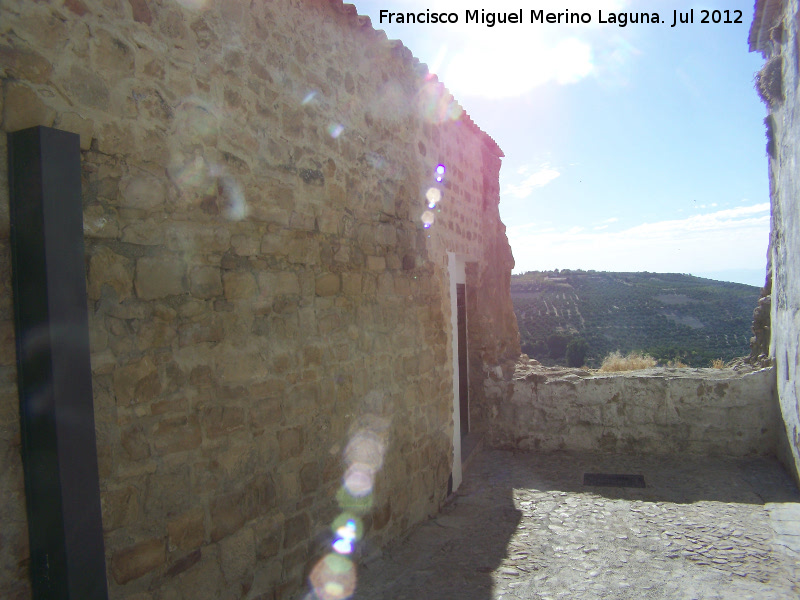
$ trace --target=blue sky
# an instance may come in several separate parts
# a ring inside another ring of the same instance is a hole
[[[501,212],[516,261],[515,272],[559,268],[576,268],[617,271],[679,272],[758,285],[763,285],[769,229],[769,199],[763,118],[767,115],[753,88],[753,76],[763,63],[760,54],[748,54],[747,37],[753,14],[753,0],[710,1],[701,3],[660,0],[575,0],[567,3],[550,0],[496,0],[475,4],[445,0],[356,0],[358,11],[371,17],[374,27],[385,30],[390,39],[399,39],[442,80],[477,124],[496,140],[505,153],[501,175]],[[379,10],[398,12],[447,10],[459,14],[459,24],[380,24]],[[465,9],[505,12],[523,9],[524,23],[490,26],[465,22]],[[576,25],[529,23],[529,10],[589,12],[593,23]],[[598,11],[609,12],[657,12],[667,24],[598,24]],[[742,11],[742,23],[700,24],[702,9]],[[694,23],[671,27],[674,10],[685,13],[694,8]]]

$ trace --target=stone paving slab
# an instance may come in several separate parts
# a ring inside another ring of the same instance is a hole
[[[355,600],[452,600],[642,599],[779,599],[800,597],[800,569],[797,525],[800,521],[800,493],[778,463],[768,458],[734,459],[536,454],[484,451],[477,456],[455,498],[440,515],[417,528],[408,538],[384,550],[383,555],[360,566]],[[643,474],[647,485],[644,489],[583,486],[584,472]]]

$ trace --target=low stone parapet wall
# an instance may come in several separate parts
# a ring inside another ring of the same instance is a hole
[[[481,410],[487,443],[495,447],[544,451],[571,450],[609,452],[670,454],[707,454],[735,456],[775,453],[780,425],[773,367],[759,370],[659,368],[620,373],[600,373],[583,370],[540,367],[524,361],[517,364],[511,386],[498,381],[488,383],[488,387],[504,387],[502,394],[487,390],[488,403]]]

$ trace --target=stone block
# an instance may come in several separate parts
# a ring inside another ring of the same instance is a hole
[[[283,272],[271,273],[258,273],[258,280],[260,291],[263,296],[289,295],[300,295],[300,287],[299,280],[296,274],[292,272]]]
[[[394,285],[395,293],[399,296],[409,296],[412,292],[412,287],[411,282],[408,277],[402,274],[396,274],[394,278]]]
[[[212,317],[195,322],[187,323],[180,325],[178,329],[179,341],[180,346],[186,346],[203,343],[214,343],[222,341],[224,337],[224,329],[220,320]]]
[[[220,568],[219,547],[215,544],[203,546],[198,562],[190,568],[184,571],[174,580],[177,585],[178,591],[173,595],[163,600],[179,600],[201,598],[209,598],[230,600],[236,596],[231,594],[225,595],[223,591],[224,587],[224,578]],[[160,594],[158,600],[162,600]]]
[[[165,322],[159,319],[155,319],[143,322],[136,333],[136,344],[138,349],[143,350],[147,350],[151,348],[158,348],[169,347],[172,341],[177,335],[176,329],[172,323]]]
[[[338,330],[341,326],[341,321],[339,315],[335,314],[330,314],[318,318],[318,328],[320,335],[328,335]]]
[[[397,242],[397,234],[396,229],[392,224],[383,223],[378,226],[376,233],[376,243],[385,246],[394,246]]]
[[[204,409],[202,413],[203,424],[208,438],[212,439],[227,435],[233,432],[244,428],[245,424],[245,412],[243,408],[239,407],[230,407],[212,406]]]
[[[319,465],[316,461],[314,462],[308,463],[302,467],[299,474],[301,490],[303,494],[309,494],[316,491],[320,484],[320,472]]]
[[[3,64],[7,76],[17,80],[22,80],[37,84],[42,83],[46,83],[52,73],[52,64],[46,59],[35,51],[4,45],[0,47],[0,64]]]
[[[161,539],[150,539],[113,553],[111,561],[111,572],[117,584],[121,585],[139,578],[163,565],[166,559],[165,548],[165,541]]]
[[[231,236],[231,246],[235,254],[242,256],[254,256],[259,253],[261,244],[259,239],[253,234],[248,235],[235,235]]]
[[[301,238],[299,239],[293,239],[288,243],[286,253],[288,262],[294,264],[300,264],[308,266],[316,265],[320,263],[320,249],[319,244],[315,239]]]
[[[138,209],[149,211],[157,209],[163,206],[166,198],[166,184],[162,179],[145,172],[140,172],[124,178],[120,184],[120,188],[122,203],[122,207]]]
[[[342,273],[342,285],[344,293],[349,296],[357,296],[361,295],[362,277],[360,273]]]
[[[105,247],[101,246],[96,248],[94,253],[89,260],[89,270],[87,291],[90,299],[100,299],[104,287],[106,286],[114,292],[118,302],[122,302],[131,296],[133,287],[133,263],[127,258],[116,253]]]
[[[215,267],[202,266],[191,269],[190,274],[190,291],[192,295],[198,298],[209,299],[222,295],[223,291],[221,276],[219,268]]]
[[[268,372],[268,359],[259,353],[243,354],[228,353],[221,361],[220,370],[222,377],[222,381],[228,384],[248,383]]]
[[[187,290],[185,279],[185,265],[181,259],[162,257],[160,258],[141,258],[137,261],[136,268],[135,288],[138,297],[144,300],[150,300],[184,294]]]
[[[378,275],[377,286],[377,291],[378,295],[383,297],[392,296],[395,294],[394,283],[394,278],[392,272],[385,272]]]
[[[267,561],[278,554],[282,545],[282,528],[280,524],[276,524],[260,522],[255,522],[257,546],[256,548],[257,558],[262,561]]]
[[[335,274],[329,273],[317,278],[315,287],[316,295],[321,296],[331,296],[337,294],[340,288],[340,283],[339,276]]]
[[[150,219],[135,221],[125,226],[122,231],[121,237],[121,241],[126,243],[145,246],[160,246],[164,244],[165,238],[165,234],[163,224],[160,220]]]
[[[297,545],[308,541],[310,537],[310,520],[307,514],[302,513],[287,520],[284,527],[284,549],[289,550],[293,549]]]
[[[212,500],[210,510],[212,528],[211,535],[212,541],[217,541],[241,529],[245,522],[245,515],[243,509],[243,495],[240,491],[226,495],[217,497]]]
[[[391,499],[388,499],[381,507],[372,511],[372,529],[378,532],[386,526],[391,518],[392,508]],[[436,463],[427,463],[431,465]]]
[[[324,348],[320,346],[307,346],[303,348],[303,360],[305,366],[319,366],[322,364],[324,353]]]
[[[120,432],[120,443],[128,459],[132,461],[139,461],[145,459],[150,455],[149,440],[144,430],[144,426],[140,423],[135,423],[122,428]]]
[[[104,491],[101,495],[101,500],[103,520],[103,529],[107,532],[135,523],[139,517],[139,512],[140,506],[138,492],[133,486],[127,486],[120,489]]]
[[[74,105],[78,105],[87,106],[98,109],[104,109],[108,107],[109,101],[109,90],[99,74],[74,63],[71,68],[68,76],[64,78],[63,85]]]
[[[224,253],[230,249],[231,235],[229,228],[225,226],[213,226],[207,223],[180,222],[172,221],[167,229],[166,236],[168,249],[177,252],[187,252],[202,255],[212,253]]]
[[[249,409],[250,426],[256,431],[266,429],[275,429],[281,424],[282,420],[281,404],[278,399],[268,398],[259,401]]]
[[[294,229],[309,231],[314,231],[316,227],[316,221],[314,216],[293,211],[290,216],[289,223],[289,228]]]
[[[386,268],[386,261],[385,257],[381,256],[366,256],[366,267],[368,271],[377,272],[384,271]]]
[[[269,378],[271,379],[262,380],[254,383],[249,386],[250,398],[259,401],[265,398],[278,398],[282,396],[286,388],[286,381],[281,378]]]
[[[54,110],[46,105],[32,89],[21,83],[6,83],[5,100],[3,104],[3,131],[10,132],[40,125],[52,126],[56,114]]]
[[[172,519],[167,522],[168,541],[170,553],[176,550],[184,552],[195,550],[203,544],[205,538],[204,515],[202,508],[196,507]]]
[[[202,441],[200,426],[196,416],[192,415],[164,419],[157,424],[152,437],[154,448],[162,454],[184,451],[199,447]]]
[[[335,235],[339,233],[339,224],[341,220],[341,216],[337,211],[325,210],[318,220],[319,229],[321,233]]]
[[[113,209],[107,209],[99,204],[91,204],[84,207],[84,233],[87,238],[112,239],[116,239],[119,235],[119,221],[117,212]]]
[[[115,395],[118,404],[125,405],[140,403],[152,399],[161,392],[161,387],[157,369],[150,357],[146,356],[141,359],[119,368],[114,372],[113,381]]]
[[[164,574],[166,578],[172,578],[188,570],[202,560],[202,550],[199,548],[182,556],[172,562]],[[175,593],[175,598],[179,598],[177,590]],[[164,588],[162,588],[160,592],[164,593]],[[166,598],[172,598],[168,594]]]
[[[245,522],[267,513],[275,507],[276,489],[271,477],[267,474],[259,474],[244,485],[243,489],[213,499],[210,508],[212,527],[211,537],[212,541],[217,541],[241,529]]]
[[[402,266],[402,261],[400,257],[396,254],[392,252],[387,255],[386,260],[387,268],[391,270],[400,270]]]
[[[280,450],[280,456],[281,460],[299,456],[302,454],[304,448],[302,432],[301,428],[297,427],[279,432],[278,439]]]
[[[58,115],[55,126],[60,129],[74,133],[77,133],[80,137],[80,146],[81,150],[89,150],[92,142],[94,130],[94,123],[91,119],[85,118],[74,112],[69,112]]]
[[[228,584],[235,584],[252,578],[252,574],[255,564],[256,555],[255,538],[251,528],[243,528],[236,533],[220,541],[220,561],[223,574]]]
[[[223,283],[226,300],[230,301],[243,300],[252,300],[257,296],[258,290],[254,276],[248,272],[242,272],[235,271],[223,273]]]
[[[97,28],[91,33],[94,42],[92,50],[92,58],[94,66],[101,72],[117,73],[121,76],[133,75],[135,64],[135,52],[124,40],[104,29]]]

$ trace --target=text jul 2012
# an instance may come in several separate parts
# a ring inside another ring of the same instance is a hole
[[[601,24],[610,24],[622,27],[635,24],[657,24],[666,23],[673,27],[680,24],[695,24],[742,23],[742,10],[697,10],[697,21],[694,8],[685,13],[673,10],[666,20],[657,12],[605,12],[598,9],[596,22],[591,13],[570,11],[556,12],[546,12],[541,9],[531,9],[527,14],[523,9],[507,12],[497,12],[480,9],[471,10],[466,9],[463,15],[465,24],[480,24],[488,27],[510,24],[566,24],[571,25],[596,23]],[[417,12],[394,12],[383,8],[379,13],[379,24],[454,24],[462,22],[459,12],[436,12],[429,9]],[[528,21],[524,21],[526,16],[530,17]]]

